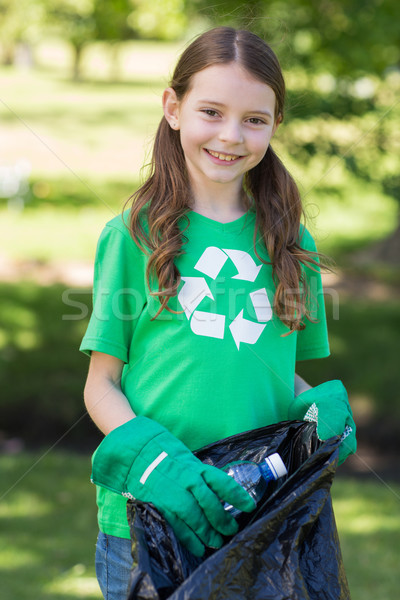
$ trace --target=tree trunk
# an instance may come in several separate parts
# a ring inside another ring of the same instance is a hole
[[[2,64],[6,66],[10,66],[14,64],[15,50],[15,44],[11,43],[5,43],[3,46],[3,53]]]
[[[112,42],[109,44],[110,52],[110,81],[119,81],[121,77],[119,60],[119,56],[120,44],[117,42]]]
[[[396,267],[400,265],[400,221],[395,230],[391,235],[384,239],[355,254],[353,258],[356,263],[363,264],[374,262],[379,262],[388,264]]]
[[[76,81],[80,81],[81,77],[81,71],[80,71],[82,51],[83,49],[83,45],[81,45],[73,44],[74,51],[73,64],[73,80]]]
[[[383,240],[376,245],[376,258],[380,261],[395,265],[400,265],[400,222],[395,231],[387,238]]]

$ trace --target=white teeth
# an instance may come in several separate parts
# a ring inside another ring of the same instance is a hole
[[[229,162],[239,157],[232,155],[223,154],[209,150],[208,149],[209,154],[221,160],[223,160]]]

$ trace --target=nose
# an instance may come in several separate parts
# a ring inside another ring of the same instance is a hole
[[[243,142],[243,134],[241,124],[237,121],[233,119],[230,119],[221,124],[221,128],[219,134],[219,139],[226,143],[237,144]]]

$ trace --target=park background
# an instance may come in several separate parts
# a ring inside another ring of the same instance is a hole
[[[93,564],[96,524],[93,487],[89,483],[90,455],[101,437],[84,411],[82,392],[89,362],[77,351],[91,310],[91,279],[96,242],[104,223],[118,213],[138,183],[161,112],[160,97],[180,51],[195,35],[216,24],[249,28],[263,36],[279,56],[288,86],[287,115],[272,144],[298,182],[306,208],[309,227],[321,251],[335,259],[335,272],[324,275],[332,357],[300,366],[299,372],[312,384],[340,377],[348,390],[358,428],[359,452],[340,468],[332,490],[339,533],[353,600],[393,600],[398,597],[398,549],[400,540],[400,481],[398,464],[400,429],[398,335],[400,331],[399,225],[400,167],[400,9],[397,0],[331,0],[251,1],[166,0],[0,0],[0,550],[0,587],[3,600],[39,597],[43,600],[100,599]]]

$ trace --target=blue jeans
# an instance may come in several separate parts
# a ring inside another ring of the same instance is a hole
[[[95,561],[96,573],[100,588],[105,600],[126,600],[129,590],[130,575],[133,562],[131,554],[131,540],[112,536],[99,532],[96,547],[96,554]]]

